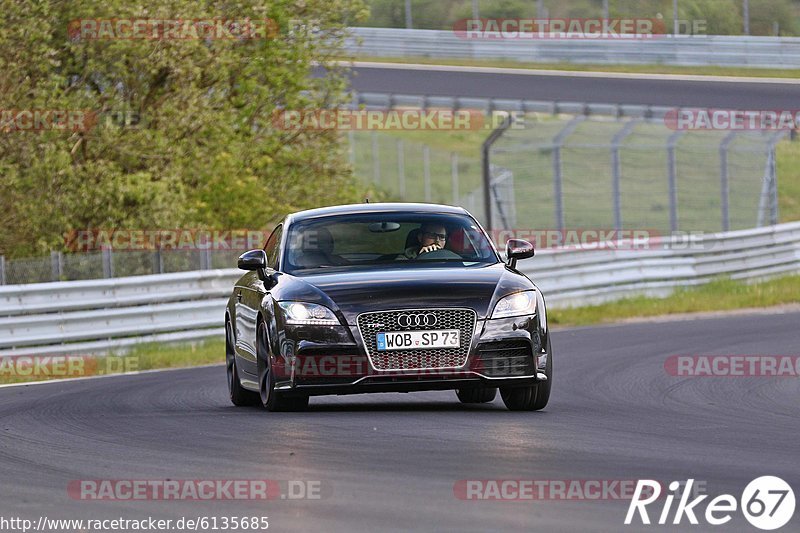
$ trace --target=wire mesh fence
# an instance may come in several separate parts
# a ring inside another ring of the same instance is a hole
[[[391,199],[462,205],[484,222],[498,229],[534,228],[563,230],[581,228],[646,229],[664,234],[680,231],[716,232],[750,228],[777,223],[777,178],[775,166],[775,145],[789,134],[785,131],[676,130],[667,126],[663,119],[575,114],[526,113],[521,128],[509,128],[490,149],[490,181],[492,220],[488,222],[484,207],[484,191],[479,143],[474,146],[472,155],[448,150],[445,138],[452,132],[441,132],[431,145],[383,132],[359,132],[350,136],[355,175],[386,192]]]
[[[412,139],[385,134],[374,131],[359,131],[350,136],[351,148],[351,158],[356,176],[387,194],[389,198],[397,200],[463,205],[478,216],[483,216],[483,203],[481,162],[480,153],[469,154],[462,151],[436,147]]]
[[[246,250],[170,250],[116,251],[107,250],[98,252],[68,253],[52,252],[49,257],[27,258],[10,260],[0,256],[0,285],[4,285],[97,279],[227,268],[236,268],[237,257]]]
[[[494,227],[510,224],[514,227],[563,229],[570,228],[650,229],[662,232],[695,231],[711,232],[744,229],[777,222],[777,178],[773,164],[775,144],[786,132],[676,131],[665,127],[663,121],[576,116],[541,117],[525,129],[510,129],[493,147],[491,154],[493,164],[513,173],[516,221],[492,220]]]

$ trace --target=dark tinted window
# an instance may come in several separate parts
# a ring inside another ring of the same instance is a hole
[[[298,274],[311,273],[326,270],[376,269],[381,268],[433,268],[458,264],[465,266],[496,263],[498,259],[493,247],[484,233],[473,219],[467,215],[415,213],[366,213],[351,215],[337,215],[312,219],[292,224],[288,237],[284,259],[284,271]]]
[[[267,256],[267,264],[270,268],[277,269],[278,265],[279,253],[280,247],[279,249],[282,233],[282,225],[279,225],[270,236],[264,248]]]

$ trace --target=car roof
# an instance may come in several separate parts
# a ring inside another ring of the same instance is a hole
[[[369,213],[417,213],[440,214],[467,214],[465,208],[438,204],[418,203],[364,203],[362,204],[354,204],[333,206],[314,209],[297,212],[292,214],[287,217],[287,221],[295,222],[306,219],[337,215]]]

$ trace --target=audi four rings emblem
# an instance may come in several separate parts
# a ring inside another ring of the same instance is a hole
[[[430,327],[436,325],[437,319],[436,315],[432,313],[425,314],[402,314],[398,316],[397,321],[398,325],[405,328],[410,327]]]

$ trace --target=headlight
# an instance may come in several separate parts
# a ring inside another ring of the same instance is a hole
[[[495,307],[493,312],[490,318],[502,318],[529,315],[536,313],[537,305],[537,300],[535,291],[526,291],[513,294],[505,297],[500,300]]]
[[[286,301],[277,303],[285,314],[287,324],[294,325],[339,325],[340,323],[332,311],[326,307],[318,304],[299,302]]]

